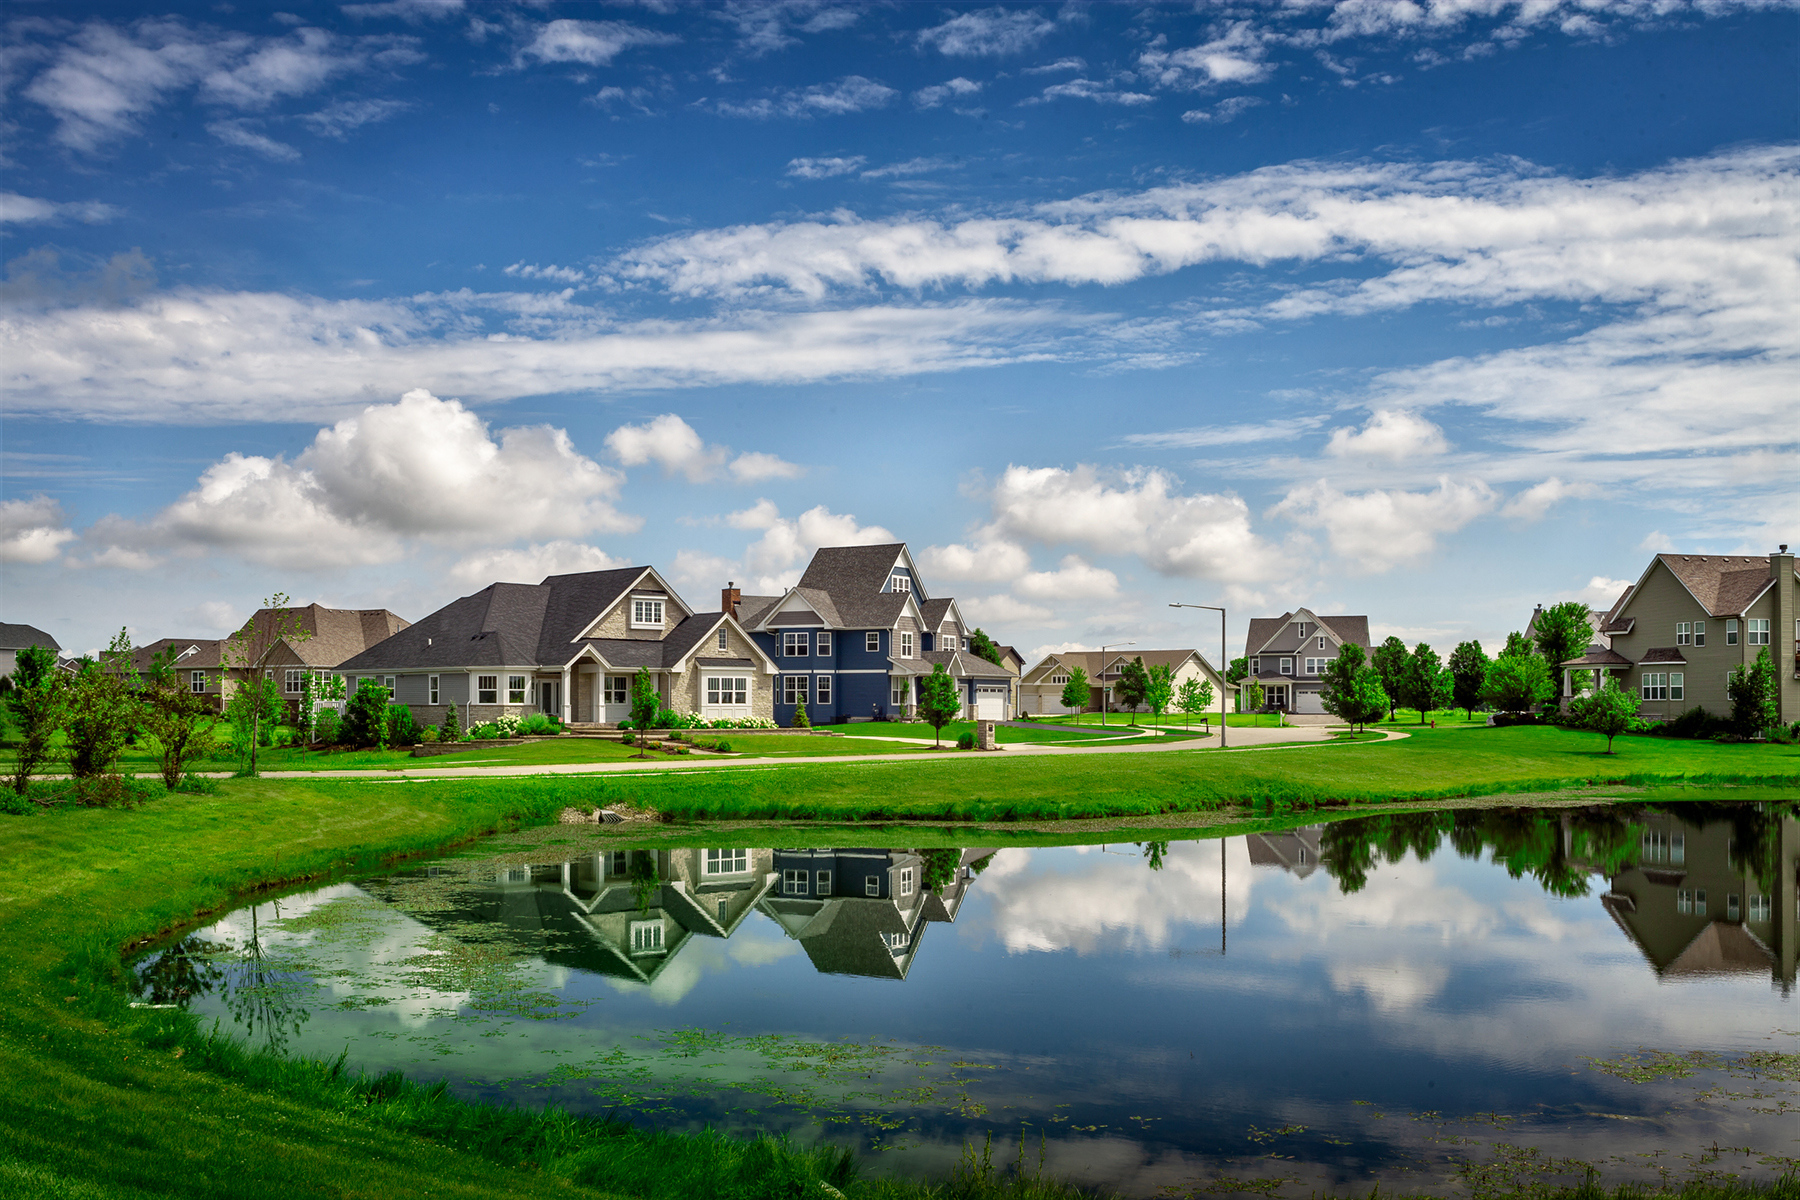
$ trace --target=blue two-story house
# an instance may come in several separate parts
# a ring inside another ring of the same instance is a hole
[[[744,596],[732,585],[723,590],[722,605],[776,662],[778,673],[773,719],[787,726],[803,701],[814,724],[873,719],[906,719],[916,715],[917,681],[941,663],[959,685],[966,719],[1009,719],[1013,716],[1015,674],[970,652],[968,627],[951,597],[931,598],[904,543],[872,546],[828,547],[817,550],[798,584],[779,596]]]

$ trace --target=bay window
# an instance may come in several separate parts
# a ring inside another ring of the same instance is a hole
[[[525,675],[508,675],[508,704],[517,705],[522,705],[526,703],[527,679]]]

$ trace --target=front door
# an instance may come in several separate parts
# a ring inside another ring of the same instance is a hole
[[[556,704],[556,682],[540,681],[539,687],[540,695],[540,707],[543,714],[556,715],[558,711]]]

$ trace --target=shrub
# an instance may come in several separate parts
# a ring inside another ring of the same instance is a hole
[[[409,746],[417,743],[420,739],[420,728],[408,706],[399,704],[390,704],[386,714],[388,733],[387,745],[392,746]]]
[[[332,708],[324,708],[316,713],[314,722],[315,738],[318,743],[328,745],[335,744],[339,739],[341,722],[338,712]]]
[[[778,727],[774,721],[765,718],[747,717],[738,719],[722,718],[704,724],[708,727],[716,729],[773,729]]]
[[[621,743],[628,746],[636,744],[636,739],[634,734],[628,730],[621,733]]]
[[[439,733],[438,727],[434,725],[427,725],[420,732],[420,741],[427,744],[435,743],[438,741]]]
[[[1656,735],[1683,738],[1707,738],[1722,732],[1729,732],[1729,722],[1708,712],[1703,706],[1697,705],[1684,711],[1676,717],[1652,729]]]
[[[958,736],[956,744],[957,748],[961,750],[972,750],[975,746],[975,736],[973,732],[966,731]]]
[[[801,729],[810,728],[811,724],[805,703],[803,700],[797,704],[791,723],[791,727]]]
[[[443,742],[456,742],[462,740],[463,736],[461,721],[455,703],[450,703],[446,707],[441,726],[440,737]]]
[[[712,749],[720,753],[728,753],[732,752],[732,747],[730,741],[721,739],[713,744]]]
[[[497,724],[491,722],[482,724],[472,727],[467,734],[467,740],[485,740],[496,739],[501,736],[500,729]]]
[[[546,713],[532,713],[518,723],[517,732],[518,736],[546,736],[560,733],[560,727]]]
[[[1538,725],[1546,723],[1538,714],[1526,712],[1503,712],[1494,713],[1493,720],[1493,725],[1497,727],[1503,727],[1523,725]]]
[[[387,707],[388,691],[373,680],[366,679],[361,681],[356,692],[347,702],[342,731],[345,742],[355,746],[378,746],[383,744],[388,734]]]
[[[616,727],[621,731],[626,731],[631,730],[634,726],[628,717],[619,721]]]
[[[651,727],[655,729],[670,729],[682,727],[680,723],[680,717],[674,711],[667,709],[659,709],[655,714]]]

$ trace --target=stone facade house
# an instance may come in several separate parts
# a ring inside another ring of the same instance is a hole
[[[456,704],[463,726],[542,711],[574,724],[615,724],[629,716],[632,679],[639,669],[648,670],[664,707],[708,719],[771,718],[776,665],[731,613],[694,611],[652,567],[633,567],[548,577],[538,584],[497,583],[457,600],[345,662],[340,668],[352,693],[363,679],[375,679],[399,702],[409,706],[420,724],[441,724],[447,705]]]
[[[1303,607],[1274,618],[1252,618],[1246,641],[1247,676],[1237,685],[1240,699],[1252,682],[1263,686],[1265,707],[1296,713],[1320,714],[1324,712],[1319,693],[1321,678],[1344,644],[1359,644],[1367,655],[1372,649],[1367,615],[1317,615]]]
[[[1574,670],[1594,671],[1598,681],[1611,676],[1639,695],[1641,717],[1665,721],[1697,705],[1720,717],[1731,712],[1726,683],[1732,671],[1755,660],[1766,647],[1774,660],[1781,723],[1800,721],[1800,575],[1796,574],[1795,557],[1784,544],[1776,553],[1764,556],[1657,554],[1640,578],[1615,603],[1601,629],[1611,643],[1562,664],[1565,698],[1570,694]]]
[[[1217,669],[1196,648],[1139,650],[1129,648],[1096,651],[1066,651],[1049,655],[1022,675],[1020,682],[1020,711],[1031,716],[1068,714],[1077,711],[1063,704],[1062,692],[1076,666],[1085,672],[1089,682],[1089,699],[1081,711],[1099,711],[1104,702],[1108,712],[1128,711],[1114,693],[1122,669],[1135,658],[1142,658],[1147,668],[1162,664],[1170,666],[1172,682],[1177,691],[1188,678],[1201,678],[1213,684],[1216,699],[1224,685]]]

